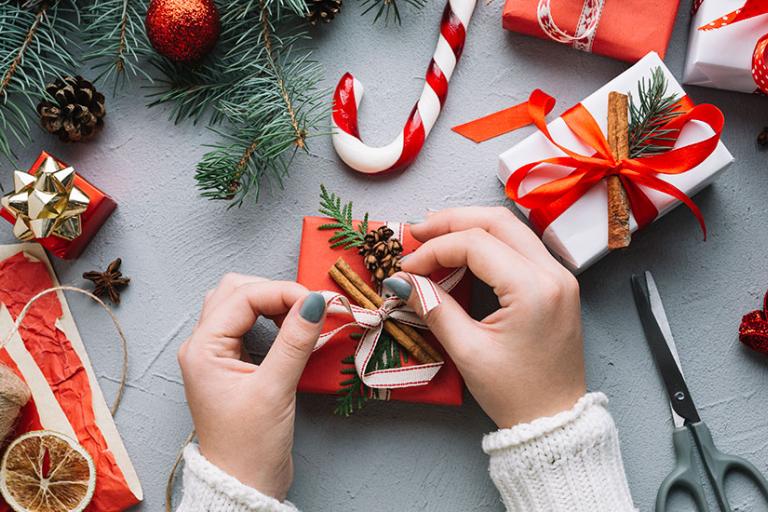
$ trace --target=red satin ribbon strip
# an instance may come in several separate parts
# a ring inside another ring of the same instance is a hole
[[[704,140],[657,155],[617,161],[613,157],[608,143],[598,124],[586,108],[579,103],[561,116],[566,124],[579,139],[595,151],[593,155],[581,155],[559,144],[550,133],[545,121],[546,113],[552,109],[555,100],[541,90],[535,90],[528,101],[529,115],[542,134],[566,155],[536,161],[519,168],[510,175],[505,186],[507,196],[520,205],[530,210],[529,218],[535,229],[541,233],[590,189],[609,175],[618,175],[626,189],[634,217],[641,228],[653,221],[658,216],[658,211],[641,187],[653,189],[673,197],[687,206],[696,217],[706,238],[706,226],[701,212],[689,197],[679,189],[658,177],[659,173],[671,175],[687,172],[702,163],[717,147],[724,122],[723,114],[715,106],[706,104],[694,106],[686,97],[680,103],[680,108],[684,113],[672,120],[666,127],[672,130],[669,145],[673,146],[683,126],[692,121],[700,121],[710,126],[714,132],[712,136]],[[519,191],[522,182],[542,164],[556,165],[573,169],[568,174],[539,186],[522,196]]]
[[[499,111],[469,122],[453,127],[453,131],[477,143],[483,142],[498,136],[518,129],[533,123],[529,113],[528,102],[524,102],[519,104]],[[546,112],[547,115],[555,105],[553,101]]]

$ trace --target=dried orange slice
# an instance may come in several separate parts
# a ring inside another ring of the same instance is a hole
[[[80,444],[66,436],[55,432],[42,430],[27,433],[14,440],[7,449],[0,465],[0,493],[8,505],[16,512],[82,512],[90,502],[94,492],[96,476],[93,460]]]

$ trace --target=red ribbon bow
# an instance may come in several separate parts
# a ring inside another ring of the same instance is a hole
[[[768,0],[746,0],[743,6],[738,9],[707,24],[698,28],[703,31],[714,30],[726,26],[764,14],[768,14]],[[766,64],[766,53],[768,50],[768,33],[766,33],[756,43],[752,59],[752,76],[759,90],[768,95],[768,67]]]
[[[506,193],[513,201],[530,210],[529,219],[536,230],[540,233],[588,191],[602,180],[611,175],[617,175],[625,188],[634,217],[641,228],[653,221],[658,216],[658,210],[641,187],[653,189],[671,196],[685,204],[696,217],[706,238],[706,227],[700,210],[686,194],[671,184],[658,178],[659,174],[675,175],[685,173],[702,163],[716,148],[724,122],[723,113],[713,105],[705,104],[694,106],[686,96],[681,102],[680,108],[683,113],[670,121],[666,127],[671,130],[668,143],[671,148],[676,141],[683,126],[691,121],[700,121],[710,126],[715,133],[707,139],[676,149],[652,156],[619,160],[614,159],[609,144],[596,121],[585,107],[580,103],[561,115],[566,124],[579,139],[596,151],[590,156],[579,154],[557,143],[550,134],[545,121],[546,112],[552,108],[556,100],[540,90],[534,90],[529,99],[528,106],[531,119],[548,140],[563,152],[566,156],[544,159],[523,166],[512,173],[506,182]],[[524,195],[519,194],[519,187],[529,174],[542,164],[551,164],[575,169],[565,176],[541,185]]]

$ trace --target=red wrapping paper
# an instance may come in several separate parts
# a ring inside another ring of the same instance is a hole
[[[651,51],[655,51],[663,59],[671,36],[680,0],[605,0],[592,47],[592,52],[620,60],[634,63]],[[545,39],[551,39],[541,28],[537,14],[538,0],[506,0],[503,15],[503,27],[508,30]],[[574,33],[584,5],[583,0],[551,0],[552,18],[559,27],[570,34]]]
[[[117,438],[111,418],[100,417],[98,412],[106,409],[101,391],[94,388],[97,384],[85,367],[91,363],[83,359],[65,331],[58,327],[65,313],[57,294],[49,294],[36,301],[22,323],[18,333],[24,346],[0,348],[0,362],[8,366],[30,385],[32,399],[23,409],[13,437],[35,430],[54,430],[75,438],[93,458],[96,470],[96,486],[92,501],[85,510],[89,512],[111,512],[123,510],[140,502],[142,498],[141,490],[130,462],[122,462],[129,474],[124,474],[113,450],[124,451],[121,441]],[[58,284],[52,278],[46,263],[20,251],[0,262],[0,314],[3,306],[13,321],[29,299],[39,292]],[[42,406],[35,402],[39,398],[44,403],[52,396],[58,406]],[[8,506],[0,499],[0,511],[10,510]],[[39,380],[33,383],[24,376],[33,375]],[[134,484],[134,491],[128,482],[129,478]],[[62,417],[67,428],[61,428]],[[25,361],[25,367],[20,366],[19,360]],[[3,327],[1,335],[5,336],[7,331]]]
[[[48,250],[52,254],[63,259],[75,259],[80,255],[92,238],[98,231],[117,206],[116,202],[77,173],[75,178],[74,185],[79,188],[89,197],[90,201],[88,208],[82,215],[82,235],[70,241],[54,236],[34,240]],[[29,174],[34,174],[46,158],[50,156],[47,152],[43,151],[29,170]],[[11,214],[4,208],[0,208],[0,216],[12,224],[16,221]],[[62,166],[66,164],[56,159]]]
[[[328,290],[343,293],[327,273],[339,257],[343,257],[360,276],[370,276],[356,250],[331,249],[328,240],[333,231],[320,231],[317,227],[330,221],[326,217],[304,217],[298,268],[297,281],[311,290]],[[336,394],[341,387],[340,382],[349,377],[341,373],[342,368],[351,368],[341,363],[342,359],[353,354],[357,341],[350,338],[350,334],[363,331],[358,328],[349,328],[338,334],[319,350],[313,353],[300,380],[298,388],[301,392],[325,394]],[[463,397],[463,382],[457,368],[431,333],[421,331],[427,340],[444,355],[445,363],[429,385],[392,390],[389,398],[393,400],[446,405],[461,405]],[[450,293],[464,308],[468,308],[471,289],[469,273]],[[410,234],[410,230],[406,225],[403,239],[404,255],[413,252],[420,244]],[[347,316],[333,315],[326,320],[323,331],[329,331],[350,321]],[[435,282],[447,275],[449,271],[441,271],[430,276]],[[369,229],[375,229],[385,223],[369,221]]]

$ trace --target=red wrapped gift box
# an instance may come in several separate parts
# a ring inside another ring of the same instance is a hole
[[[591,37],[583,37],[574,42],[565,43],[579,49],[629,62],[635,62],[651,51],[655,51],[663,59],[671,36],[680,0],[506,0],[503,15],[503,27],[508,30],[546,39],[558,40],[557,27],[563,32],[574,35],[578,29],[580,33],[595,22],[596,28]]]
[[[88,197],[90,201],[87,210],[81,214],[82,224],[82,234],[73,240],[69,241],[55,236],[51,236],[35,240],[48,250],[51,254],[64,259],[73,259],[78,257],[92,238],[117,206],[116,202],[77,173],[73,184],[82,190]],[[45,159],[51,156],[47,152],[43,151],[33,165],[29,168],[29,173],[34,175]],[[16,219],[4,208],[0,208],[0,216],[13,224]],[[57,159],[58,164],[66,166],[66,164]]]
[[[328,271],[339,257],[343,257],[360,276],[370,276],[356,250],[331,249],[327,240],[334,232],[318,230],[319,226],[330,221],[325,217],[304,217],[298,268],[297,281],[311,290],[342,291],[328,275]],[[349,377],[342,374],[340,370],[350,367],[340,361],[353,354],[357,343],[349,335],[362,330],[350,328],[339,333],[324,346],[312,354],[298,386],[299,391],[311,393],[336,394],[341,387],[340,382]],[[391,390],[390,400],[450,405],[461,405],[463,397],[463,382],[456,367],[431,333],[422,331],[429,342],[444,355],[445,363],[429,385]],[[468,275],[452,290],[451,295],[466,309],[469,303],[471,284]],[[329,331],[349,322],[349,318],[334,315],[327,318],[323,331]],[[404,254],[411,252],[420,245],[411,235],[406,225],[403,240]],[[448,274],[448,270],[429,276],[436,281]],[[369,229],[375,229],[385,223],[369,221]]]

